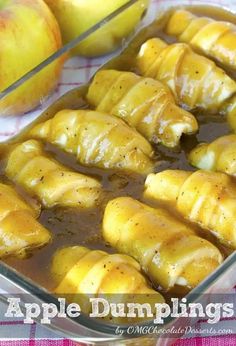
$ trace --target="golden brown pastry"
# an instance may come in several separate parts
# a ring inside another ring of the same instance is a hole
[[[88,90],[87,98],[90,104],[95,107],[97,111],[104,112],[114,115],[123,119],[131,126],[135,128],[145,137],[150,141],[157,143],[159,142],[168,147],[174,147],[178,145],[182,134],[194,134],[198,129],[198,125],[194,116],[186,111],[175,105],[174,99],[169,89],[163,84],[156,80],[141,77],[133,73],[113,70],[102,70],[97,72]]]
[[[39,138],[49,142],[57,146],[67,152],[76,156],[78,161],[84,165],[93,166],[103,168],[113,168],[138,172],[139,173],[146,173],[153,170],[153,164],[151,160],[152,152],[152,148],[146,139],[120,119],[103,113],[87,110],[64,110],[57,113],[53,118],[35,126],[29,133],[29,137]]]
[[[23,200],[14,190],[11,186],[0,183],[0,258],[11,255],[20,257],[24,257],[28,252],[37,247],[41,247],[49,242],[51,238],[50,232],[37,222],[36,219],[39,211],[34,209]]]
[[[236,194],[236,185],[233,179],[226,174],[201,170],[194,172],[178,170],[167,170],[159,173],[148,175],[145,184],[146,190],[144,196],[167,202],[169,205],[173,205],[178,211],[182,215],[187,219],[200,225],[202,228],[211,232],[224,244],[233,248],[236,248]]]
[[[230,175],[236,175],[236,135],[234,134],[218,137],[217,139],[210,143],[202,143],[196,146],[190,153],[188,157],[190,164],[200,169],[204,169],[213,171],[217,171],[226,173]]]
[[[168,22],[165,30],[167,34],[177,36],[180,41],[188,43],[195,49],[212,58],[226,66],[236,70],[236,26],[231,23],[223,21],[219,21],[206,17],[199,17],[186,10],[178,10],[173,13]]]
[[[216,66],[214,62],[209,59],[195,53],[187,44],[183,43],[168,44],[158,38],[154,38],[147,41],[143,44],[137,57],[137,65],[141,75],[158,79],[170,87],[175,97],[177,103],[191,110],[198,108],[207,111],[207,113],[216,113],[220,112],[224,113],[228,110],[224,109],[229,99],[233,96],[236,91],[236,82],[228,76],[223,69]]]
[[[109,254],[103,251],[97,250],[93,250],[80,246],[74,246],[57,250],[53,258],[51,270],[57,286],[54,291],[58,296],[65,295],[70,300],[74,302],[79,302],[83,312],[90,313],[91,307],[88,299],[92,297],[96,298],[101,297],[107,299],[108,302],[125,303],[128,301],[139,303],[163,303],[164,299],[161,294],[151,288],[144,276],[141,274],[139,265],[132,257],[121,254]],[[116,323],[123,320],[116,318]],[[134,322],[134,317],[129,320]]]
[[[160,208],[154,209],[131,198],[127,197],[120,197],[109,202],[105,210],[103,222],[103,238],[119,251],[134,257],[140,263],[142,268],[155,285],[160,286],[165,290],[178,290],[180,285],[185,291],[191,289],[196,286],[220,264],[222,260],[221,254],[215,246],[206,240],[196,236],[193,230],[188,226],[181,222],[164,209]]]
[[[99,198],[101,191],[101,185],[97,180],[82,174],[70,170],[58,162],[47,155],[44,151],[41,143],[35,140],[29,140],[13,147],[7,157],[7,161],[5,170],[6,174],[9,178],[23,187],[32,195],[36,195],[45,207],[52,207],[56,205],[74,207],[82,207],[87,208],[95,206]]]
[[[227,116],[227,121],[230,126],[233,130],[235,133],[236,131],[236,94],[234,97],[230,98],[226,104],[225,105],[223,109],[223,114],[224,112]]]

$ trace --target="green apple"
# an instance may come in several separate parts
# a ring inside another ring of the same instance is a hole
[[[60,30],[57,21],[48,6],[41,0],[0,0],[0,91],[2,91],[60,48],[62,44]],[[49,95],[57,84],[64,61],[64,57],[54,62],[4,99],[0,100],[0,116],[20,114],[30,111],[38,105],[40,101]]]
[[[127,0],[45,0],[58,20],[61,30],[64,42],[66,43],[75,38],[80,34],[84,32],[105,17],[129,1]],[[108,24],[86,39],[73,50],[73,53],[91,57],[106,54],[116,49],[121,44],[122,40],[132,33],[132,32],[142,17],[149,3],[149,0],[140,0]]]

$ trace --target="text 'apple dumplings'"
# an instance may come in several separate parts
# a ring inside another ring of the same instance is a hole
[[[17,194],[11,186],[0,183],[0,258],[11,255],[21,257],[25,257],[28,252],[35,248],[44,246],[50,241],[51,237],[50,232],[37,222],[36,218],[37,218],[39,211],[29,205]]]
[[[194,148],[190,153],[188,157],[190,164],[200,169],[202,169],[214,171],[218,171],[226,173],[230,175],[236,175],[236,135],[234,134],[218,137],[217,139],[210,143],[201,143]]]
[[[63,150],[76,156],[78,161],[84,165],[92,166],[109,169],[113,168],[131,171],[144,174],[153,170],[153,163],[151,159],[153,152],[152,148],[148,141],[132,128],[127,125],[124,121],[113,116],[98,112],[87,110],[64,110],[57,113],[53,118],[35,126],[29,133],[29,137],[34,138],[42,139],[51,143],[57,146]]]
[[[190,12],[185,10],[178,10],[173,13],[168,22],[165,30],[168,35],[178,36],[179,41],[189,43],[194,48],[196,49],[226,66],[236,70],[236,26],[231,23],[223,21],[219,21],[206,17],[198,17]]]
[[[219,250],[212,244],[206,240],[198,237],[190,227],[181,222],[164,209],[160,208],[154,209],[131,198],[127,197],[120,197],[109,202],[105,210],[103,222],[103,235],[104,239],[119,251],[134,257],[141,265],[142,268],[155,285],[160,286],[165,290],[171,290],[174,292],[179,290],[188,291],[196,286],[216,268],[222,261],[222,256]]]
[[[182,134],[194,134],[198,129],[198,125],[194,116],[188,112],[175,105],[174,99],[169,89],[165,85],[154,79],[141,77],[133,73],[113,70],[103,70],[97,72],[89,88],[87,98],[90,104],[96,107],[97,111],[104,112],[114,115],[123,119],[130,125],[135,128],[148,140],[156,143],[160,142],[167,147],[174,147],[178,145]]]
[[[146,279],[141,273],[139,264],[131,257],[123,254],[109,254],[103,251],[97,250],[93,250],[80,246],[74,246],[57,250],[52,261],[51,271],[57,286],[54,292],[59,295],[64,295],[70,300],[74,302],[79,302],[83,312],[89,314],[91,311],[91,303],[89,303],[89,298],[104,298],[111,303],[125,303],[129,302],[144,303],[148,303],[152,306],[156,303],[163,303],[164,299],[161,294],[151,288]],[[107,316],[108,319],[117,322],[128,322],[129,318],[114,318]],[[130,318],[130,322],[134,322],[135,318]]]
[[[148,175],[145,184],[146,189],[145,196],[158,200],[165,201],[176,208],[180,214],[189,220],[198,224],[204,229],[211,232],[225,245],[236,249],[236,185],[232,177],[228,176],[227,174],[201,170],[194,172],[178,170],[167,170],[159,173]]]
[[[183,43],[168,44],[158,38],[154,38],[148,40],[143,44],[137,57],[137,66],[141,75],[157,79],[169,86],[173,93],[177,103],[183,106],[188,110],[201,109],[213,114],[218,112],[227,113],[225,108],[230,100],[236,92],[236,82],[228,76],[223,69],[217,67],[215,63],[209,59],[195,53],[187,44]]]
[[[35,140],[29,140],[13,147],[7,157],[5,170],[6,174],[9,178],[23,187],[31,194],[36,195],[45,207],[52,207],[56,205],[62,206],[87,208],[95,206],[97,204],[101,191],[101,185],[97,180],[77,172],[74,172],[65,167],[45,153],[41,143]]]

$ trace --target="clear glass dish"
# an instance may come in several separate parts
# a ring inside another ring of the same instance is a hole
[[[167,336],[163,339],[156,336],[149,337],[141,336],[137,333],[130,336],[127,330],[128,327],[119,327],[124,331],[121,338],[115,333],[118,326],[109,324],[101,323],[84,315],[82,315],[76,319],[64,318],[66,319],[54,318],[51,324],[47,327],[55,331],[61,336],[79,340],[81,342],[106,344],[110,343],[119,345],[124,344],[164,344],[168,345],[174,342],[173,336]],[[1,289],[9,294],[7,295],[1,295],[1,299],[7,299],[8,295],[21,294],[21,297],[29,302],[37,302],[41,304],[45,302],[59,304],[54,296],[46,291],[45,289],[3,262],[0,262],[0,271]],[[226,292],[236,285],[236,251],[225,260],[221,266],[198,286],[187,295],[188,302],[197,302],[202,300],[205,295],[212,295]],[[6,98],[20,86],[49,64],[57,59],[66,52],[68,52],[88,35],[99,29],[126,9],[128,5],[125,5],[76,39],[65,46],[61,49],[0,94],[0,101]],[[54,113],[59,110],[68,107],[73,106],[73,108],[81,106],[81,98],[77,96],[86,89],[86,85],[73,89],[54,101],[52,105],[43,112],[41,111],[34,121],[34,123],[50,117]],[[169,318],[165,322],[164,327],[169,328],[173,325],[177,324],[183,326],[185,322],[181,319]],[[210,1],[192,1],[192,5],[215,5]],[[120,66],[120,60],[116,58],[105,66]],[[169,6],[169,2],[163,2],[161,6],[159,16]],[[4,144],[12,143],[19,138],[18,134],[16,138],[12,138]],[[149,21],[155,18],[155,12],[149,17]],[[152,321],[145,325],[154,326]],[[129,4],[130,6],[136,1],[132,0]],[[24,136],[24,129],[19,136]],[[197,321],[193,318],[191,324]],[[181,4],[186,4],[182,0]],[[128,46],[126,42],[123,46]],[[164,325],[158,327],[163,328]],[[186,1],[187,5],[190,2]]]

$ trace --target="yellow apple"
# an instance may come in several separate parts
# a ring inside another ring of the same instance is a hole
[[[0,91],[2,91],[56,51],[62,46],[60,30],[57,21],[48,6],[41,0],[0,0]],[[54,89],[58,82],[63,64],[64,58],[61,58],[54,62],[4,99],[0,101],[0,114],[1,116],[25,113],[33,109]]]
[[[120,7],[128,2],[128,0],[45,0],[51,9],[58,21],[60,26],[64,43],[66,43],[75,38],[80,34],[84,32],[105,17]],[[82,42],[73,51],[73,53],[91,57],[105,54],[114,50],[121,44],[122,40],[128,36],[134,29],[142,17],[149,3],[149,0],[140,0],[104,27],[100,29]]]

